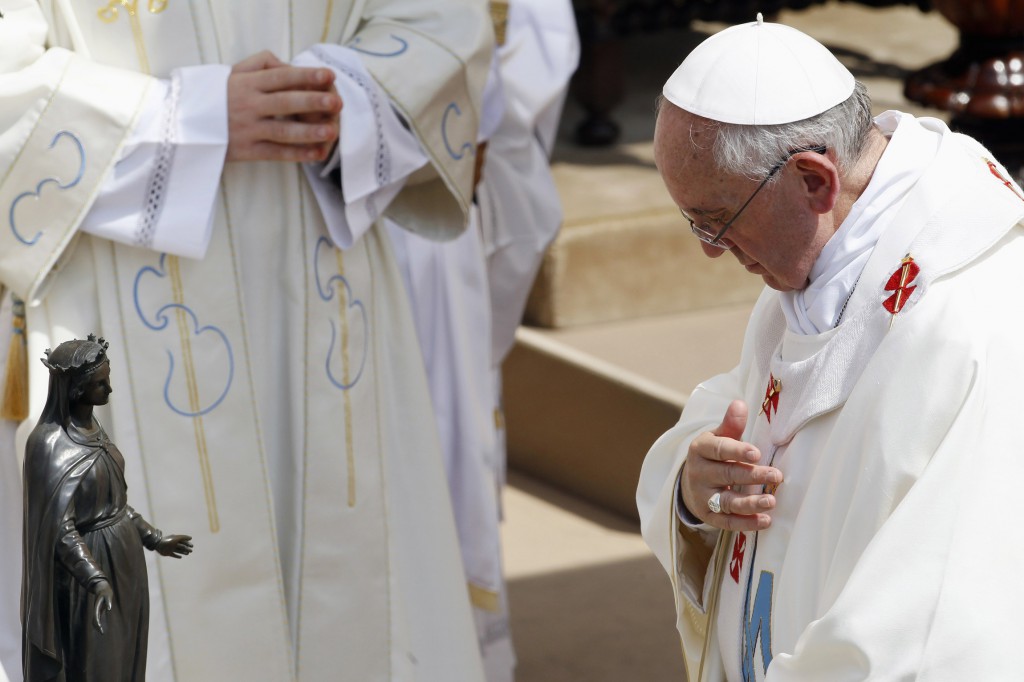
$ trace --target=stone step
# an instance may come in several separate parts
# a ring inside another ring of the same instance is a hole
[[[703,379],[728,370],[737,362],[746,320],[753,305],[745,303],[672,315],[563,330],[520,329],[517,342],[504,365],[504,397],[510,467],[627,518],[636,519],[635,492],[643,459],[653,442],[677,421],[690,390]]]
[[[763,284],[760,279],[747,276],[731,256],[713,259],[704,256],[688,225],[674,206],[591,219],[586,222],[568,223],[546,255],[527,307],[527,320],[532,324],[550,328],[560,328],[661,315],[754,301]]]

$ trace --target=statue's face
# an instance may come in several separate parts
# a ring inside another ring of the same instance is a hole
[[[110,383],[110,370],[109,363],[105,362],[103,365],[90,375],[88,382],[82,388],[82,394],[79,402],[95,406],[107,404],[112,389]]]

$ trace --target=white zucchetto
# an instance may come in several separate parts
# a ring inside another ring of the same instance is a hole
[[[665,84],[663,94],[668,101],[689,112],[716,121],[746,125],[766,125],[787,123],[805,119],[824,112],[849,98],[855,87],[855,78],[827,48],[802,32],[784,25],[764,22],[759,13],[755,22],[733,26],[709,37],[690,53]]]

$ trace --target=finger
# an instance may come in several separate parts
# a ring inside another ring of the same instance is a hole
[[[268,119],[257,124],[254,128],[254,138],[264,142],[291,145],[319,145],[336,142],[339,132],[337,126],[329,123],[309,124],[287,119]]]
[[[333,120],[342,109],[342,99],[336,94],[302,90],[285,90],[271,93],[260,98],[254,112],[261,117],[313,115]]]
[[[335,76],[331,70],[323,68],[285,66],[278,68],[268,69],[252,73],[250,77],[254,79],[256,87],[264,92],[274,92],[286,90],[327,90],[332,89]]]
[[[308,163],[324,161],[327,157],[327,153],[323,147],[304,145],[281,144],[270,142],[256,143],[246,152],[245,157],[237,160],[254,160]]]
[[[252,72],[272,68],[278,68],[288,65],[279,59],[271,51],[265,50],[248,57],[235,64],[232,68],[232,72]]]
[[[745,532],[752,531],[760,531],[769,528],[771,524],[771,517],[767,514],[759,514],[747,516],[735,514],[714,513],[710,513],[705,520],[709,525],[724,530]]]
[[[712,431],[714,435],[728,438],[737,439],[741,439],[746,425],[748,414],[746,403],[741,400],[735,400],[728,407],[721,423],[717,428]]]
[[[697,437],[691,444],[691,453],[702,459],[723,462],[742,462],[754,464],[760,461],[760,454],[758,450],[748,443],[733,438],[716,435],[712,432],[707,432]]]
[[[774,495],[768,494],[744,494],[731,491],[721,491],[719,498],[719,502],[721,510],[720,514],[731,515],[751,516],[761,513],[766,513],[775,508],[776,502]]]
[[[782,482],[783,476],[781,470],[768,466],[757,466],[734,462],[704,462],[702,466],[694,465],[691,481],[696,486],[705,487],[713,490],[718,490],[731,486],[744,486],[748,485],[759,486],[778,484]]]

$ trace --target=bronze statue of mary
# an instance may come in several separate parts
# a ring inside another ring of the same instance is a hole
[[[177,559],[192,552],[191,536],[161,534],[127,504],[124,459],[93,415],[93,407],[106,404],[112,391],[106,341],[91,336],[62,343],[43,360],[50,373],[48,396],[43,412],[27,443],[24,470],[24,546],[22,600],[24,682],[141,682],[145,681],[149,602],[144,547]]]

